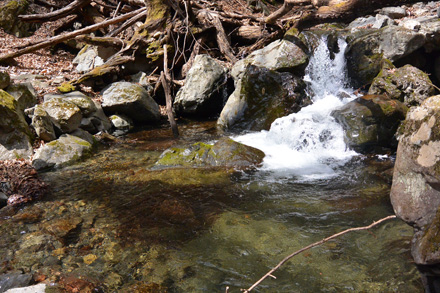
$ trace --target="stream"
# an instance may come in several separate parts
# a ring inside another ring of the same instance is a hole
[[[331,60],[325,46],[320,45],[310,63],[306,77],[314,103],[297,113],[275,120],[270,130],[232,137],[236,140],[261,149],[267,154],[262,169],[247,172],[226,170],[221,168],[178,168],[155,170],[150,169],[164,150],[172,146],[189,144],[200,141],[213,142],[221,136],[217,131],[215,121],[201,122],[182,121],[178,128],[183,136],[178,140],[172,139],[168,127],[140,130],[103,147],[92,157],[76,165],[42,174],[43,179],[50,184],[50,192],[43,200],[24,207],[16,213],[0,218],[0,258],[3,264],[0,271],[13,268],[46,276],[54,285],[65,276],[81,277],[97,285],[104,292],[225,292],[227,285],[233,293],[249,287],[287,255],[312,243],[351,227],[364,226],[393,213],[389,198],[393,161],[393,156],[362,156],[344,147],[342,130],[329,115],[332,110],[355,97],[345,82],[343,52],[345,43],[339,42],[340,52]],[[400,220],[390,220],[369,231],[352,232],[294,257],[274,273],[276,279],[268,278],[254,291],[265,292],[423,292],[419,274],[409,254],[413,229]]]

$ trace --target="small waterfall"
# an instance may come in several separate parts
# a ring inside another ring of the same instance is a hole
[[[344,40],[338,40],[339,52],[335,54],[333,60],[330,56],[326,38],[322,38],[309,62],[304,79],[308,85],[307,91],[314,103],[303,108],[299,112],[278,119],[273,122],[269,131],[264,131],[242,135],[234,138],[235,140],[257,148],[265,152],[266,156],[263,166],[263,170],[273,171],[282,175],[286,174],[300,176],[305,179],[324,178],[331,177],[337,174],[335,169],[344,164],[357,153],[346,148],[344,141],[344,135],[342,127],[330,116],[331,112],[354,98],[353,90],[347,87],[344,52],[347,44]]]

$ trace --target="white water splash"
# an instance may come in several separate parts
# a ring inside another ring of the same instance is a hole
[[[264,131],[233,137],[237,141],[258,148],[266,154],[263,164],[263,170],[274,171],[280,175],[297,175],[306,179],[325,178],[337,175],[335,169],[344,164],[357,153],[347,148],[344,142],[344,135],[342,127],[330,116],[331,112],[354,98],[353,90],[348,88],[346,84],[345,63],[344,53],[346,46],[345,41],[339,39],[338,43],[340,50],[331,60],[327,44],[327,40],[323,37],[309,62],[304,79],[308,84],[308,91],[314,104],[303,108],[299,112],[278,119],[273,122],[269,131]]]

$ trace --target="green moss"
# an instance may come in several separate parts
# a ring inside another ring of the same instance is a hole
[[[76,87],[70,83],[69,82],[65,82],[63,83],[57,88],[60,92],[64,93],[68,93],[76,90]]]

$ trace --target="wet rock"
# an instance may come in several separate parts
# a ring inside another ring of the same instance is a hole
[[[34,90],[28,90],[30,89],[28,88],[33,86],[31,84],[25,85],[27,84],[14,84],[9,86],[6,90],[9,94],[13,96],[17,101],[18,108],[22,111],[23,111],[28,108],[30,108],[37,104],[37,98],[36,98]]]
[[[4,160],[22,158],[29,158],[32,154],[32,143],[33,137],[24,117],[23,113],[19,110],[18,105],[13,96],[2,90],[0,90],[0,145],[0,160]]]
[[[403,102],[408,106],[419,105],[422,101],[435,94],[435,89],[428,75],[412,65],[407,65],[396,69],[394,66],[390,65],[381,70],[378,76],[373,81],[368,92],[371,95],[379,95],[384,94],[393,99],[399,100]]]
[[[177,93],[174,103],[174,107],[177,112],[183,115],[209,116],[218,114],[221,110],[223,106],[223,98],[222,89],[224,89],[227,78],[227,69],[216,61],[216,60],[207,55],[197,55],[192,66],[187,75],[184,86]]]
[[[397,144],[395,134],[399,126],[401,121],[405,119],[407,107],[397,100],[392,100],[385,96],[375,95],[367,95],[350,102],[345,105],[341,108],[334,111],[331,114],[344,129],[345,133],[345,140],[349,147],[361,152],[366,152],[370,151],[377,146],[394,148]]]
[[[4,89],[8,87],[10,84],[10,77],[8,73],[6,72],[0,71],[0,89]]]
[[[156,167],[216,167],[220,166],[229,167],[252,168],[260,165],[265,155],[263,152],[257,149],[234,141],[226,137],[223,137],[213,145],[202,143],[196,143],[187,148],[173,148],[166,150],[155,164]]]
[[[0,275],[0,291],[3,292],[7,291],[9,289],[24,287],[29,285],[31,280],[32,280],[32,275],[28,274],[16,273],[10,273],[8,274]]]
[[[71,164],[91,154],[92,149],[92,145],[88,142],[73,135],[65,134],[58,139],[50,142],[39,148],[35,153],[31,164],[38,170],[55,167],[60,167]]]
[[[43,103],[42,106],[47,113],[51,119],[54,125],[64,133],[69,133],[73,131],[79,127],[81,123],[82,117],[80,108],[73,103],[65,99],[61,98],[53,98]]]
[[[46,284],[42,283],[35,285],[26,287],[11,289],[10,289],[4,293],[45,293],[46,291]]]
[[[302,80],[289,73],[285,72],[281,73],[263,68],[250,65],[245,70],[241,79],[237,82],[235,90],[229,98],[221,113],[217,123],[220,128],[224,130],[234,131],[241,130],[256,130],[269,129],[272,122],[278,118],[300,110],[300,108],[307,103],[304,92],[305,85]]]
[[[411,108],[402,127],[396,159],[390,198],[396,215],[403,220],[414,227],[416,232],[412,244],[412,254],[417,264],[438,264],[440,260],[440,255],[438,251],[440,228],[440,131],[440,96],[435,96],[427,99],[418,107]]]
[[[24,22],[18,19],[18,15],[26,14],[29,7],[29,1],[25,0],[7,0],[0,3],[0,27],[4,29],[8,33],[12,34],[18,37],[23,37],[30,36],[37,27],[36,25]]]
[[[387,16],[393,19],[397,19],[402,18],[406,16],[406,12],[405,8],[399,7],[385,7],[380,10],[380,14],[382,14]]]
[[[234,79],[239,78],[248,65],[252,65],[265,68],[270,70],[281,71],[286,71],[296,73],[302,73],[308,62],[308,55],[297,45],[287,40],[276,40],[262,49],[255,51],[245,58],[237,62],[234,66],[231,73],[234,77]]]
[[[391,201],[397,215],[406,222],[420,229],[432,223],[440,203],[440,131],[440,96],[434,96],[424,101],[421,106],[417,107],[411,108],[402,127],[397,153],[391,192]]]
[[[134,120],[138,122],[150,122],[158,121],[160,118],[159,106],[157,104],[144,88],[140,85],[127,82],[116,82],[103,90],[103,100],[102,107],[106,113],[112,114],[117,113],[126,115]]]
[[[49,142],[56,139],[56,136],[52,120],[45,110],[42,105],[36,105],[33,110],[32,120],[31,125],[34,129],[39,139],[46,141],[44,142]]]
[[[129,132],[133,127],[133,122],[130,118],[123,115],[113,115],[109,117],[115,129],[114,135],[123,135]]]

